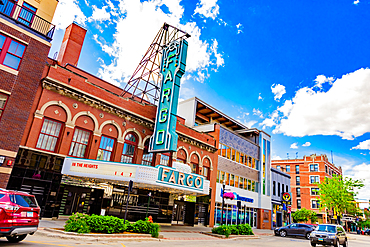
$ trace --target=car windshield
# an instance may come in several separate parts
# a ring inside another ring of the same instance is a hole
[[[317,229],[317,231],[321,231],[325,232],[334,233],[336,232],[336,228],[335,226],[327,225],[319,225]]]

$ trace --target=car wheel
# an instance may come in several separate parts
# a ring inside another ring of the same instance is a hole
[[[27,235],[28,234],[23,234],[25,235],[8,236],[6,237],[9,242],[12,243],[16,243],[21,241],[25,239]]]
[[[336,239],[336,241],[334,245],[336,247],[340,247],[339,240],[340,239]]]
[[[311,233],[309,231],[308,234],[307,232],[305,236],[306,238],[307,239],[309,240],[310,239],[310,235]]]
[[[282,237],[286,237],[287,236],[287,232],[285,230],[281,230],[280,233],[281,238]]]
[[[348,243],[347,239],[346,239],[343,244],[343,247],[348,247]]]
[[[311,245],[312,247],[316,247],[316,243],[311,243]]]

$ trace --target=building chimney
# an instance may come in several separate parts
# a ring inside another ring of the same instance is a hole
[[[83,44],[86,33],[87,30],[81,27],[75,23],[73,23],[67,27],[65,33],[61,47],[59,52],[57,61],[61,66],[65,66],[67,63],[72,65],[77,66],[77,65]]]

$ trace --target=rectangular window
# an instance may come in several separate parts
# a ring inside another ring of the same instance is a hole
[[[258,184],[254,181],[252,181],[252,191],[255,192],[256,192],[256,184]]]
[[[276,193],[276,183],[277,182],[273,181],[273,194],[275,197]]]
[[[168,166],[169,164],[170,154],[168,153],[161,153],[160,160],[160,165]]]
[[[37,148],[48,151],[54,152],[60,136],[62,125],[61,123],[48,119],[44,118],[44,121],[41,129],[36,147]]]
[[[278,183],[278,194],[277,194],[280,198],[280,183]]]
[[[239,188],[243,188],[243,182],[244,180],[241,176],[239,179]]]
[[[231,149],[231,160],[235,161],[235,149]]]
[[[236,160],[235,161],[239,163],[240,163],[240,152],[236,151]]]
[[[235,176],[235,184],[234,182],[235,187],[239,188],[239,176]]]
[[[89,141],[90,137],[90,132],[88,131],[77,128],[75,128],[74,134],[68,155],[81,158],[84,158],[85,156]]]
[[[248,190],[251,191],[252,189],[251,180],[248,180]]]
[[[301,197],[301,193],[300,188],[296,188],[296,191],[297,197]]]
[[[0,34],[0,64],[7,66],[16,70],[18,70],[21,61],[23,57],[26,46],[10,38]]]
[[[203,167],[203,175],[208,181],[209,179],[209,168],[207,167]]]
[[[319,177],[320,176],[310,176],[310,182],[311,184],[318,183],[320,182]]]
[[[316,209],[319,208],[319,204],[318,200],[312,200],[312,209]]]
[[[313,172],[317,172],[318,170],[318,164],[310,164],[310,171]]]
[[[289,192],[288,185],[286,185],[286,192]]]
[[[301,200],[299,199],[297,199],[297,209],[301,209]]]
[[[234,175],[232,174],[230,174],[230,181],[229,185],[232,186],[234,186]]]
[[[112,159],[112,155],[115,143],[115,139],[104,136],[101,136],[101,139],[98,151],[98,154],[96,159],[99,160],[109,161]]]
[[[246,191],[248,188],[248,179],[244,179],[244,185],[243,187]]]
[[[226,151],[226,157],[227,159],[231,159],[231,148],[230,148],[226,146],[225,145]]]
[[[283,195],[285,191],[284,190],[284,184],[282,184],[282,193]]]
[[[228,185],[229,185],[229,173],[225,173],[225,184]]]
[[[217,177],[216,182],[219,183],[220,181],[220,171],[217,171]]]
[[[319,195],[318,192],[319,192],[319,188],[311,188],[311,195]]]
[[[23,2],[23,4],[22,9],[21,9],[18,17],[18,21],[28,26],[31,26],[33,20],[37,10],[36,8],[25,2]]]
[[[1,93],[0,94],[0,121],[1,119],[1,118],[5,109],[6,105],[7,102],[9,97],[8,96],[8,95]]]
[[[329,166],[325,165],[325,173],[328,173],[328,167]]]
[[[223,183],[225,180],[225,172],[221,171],[220,172],[220,183]]]
[[[300,185],[300,177],[298,175],[296,178],[296,185]]]
[[[295,166],[296,172],[296,174],[299,174],[299,165],[297,165]]]
[[[286,172],[290,172],[290,165],[287,165],[286,168]]]
[[[279,164],[276,168],[279,170],[281,170],[281,166]]]
[[[153,161],[153,153],[149,153],[146,148],[145,150],[144,148],[144,151],[142,159],[142,165],[151,166]]]

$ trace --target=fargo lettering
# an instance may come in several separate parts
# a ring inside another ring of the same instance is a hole
[[[188,187],[203,190],[204,178],[204,177],[196,175],[197,174],[189,174],[181,172],[178,171],[172,168],[167,167],[159,166],[158,181],[162,183],[171,184],[175,186],[184,187]]]

